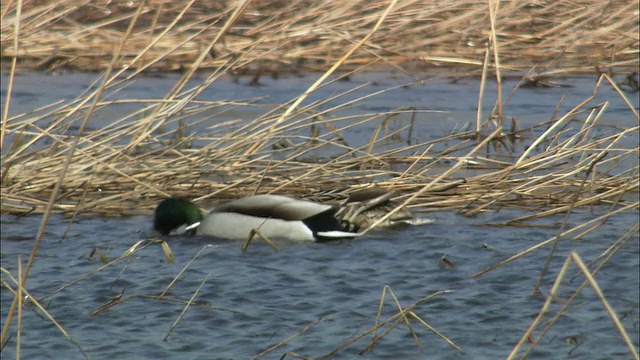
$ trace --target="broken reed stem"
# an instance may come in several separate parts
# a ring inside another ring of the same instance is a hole
[[[526,358],[530,351],[532,351],[544,336],[553,326],[558,319],[567,312],[570,306],[580,293],[585,286],[590,283],[586,278],[567,300],[563,302],[562,306],[553,318],[546,322],[546,326],[539,334],[523,355]],[[612,257],[631,237],[634,234],[638,231],[638,223],[633,228],[628,231],[618,239],[607,250],[608,254],[590,274],[594,277],[600,270]],[[571,281],[580,274],[571,277]],[[587,266],[590,267],[591,263]],[[596,260],[595,258],[592,263]]]
[[[17,285],[17,290],[15,295],[18,300],[17,308],[18,310],[16,338],[16,359],[20,359],[20,351],[22,331],[23,307],[23,291],[22,282],[20,281]],[[21,255],[18,255],[18,279],[22,279],[22,259]]]
[[[164,254],[167,261],[167,263],[172,263],[175,261],[175,257],[172,252],[169,245],[166,241],[162,240],[161,242],[161,246]]]
[[[94,270],[64,285],[50,293],[46,295],[41,297],[40,300],[44,300],[51,297],[68,288],[90,277],[112,265],[126,258],[130,255],[142,250],[154,243],[150,242],[141,247],[137,247],[145,240],[141,240],[131,247],[126,251],[119,257],[110,261]]]
[[[596,293],[606,310],[614,325],[624,340],[630,351],[635,359],[639,359],[639,355],[634,344],[631,340],[623,325],[620,321],[616,313],[610,305],[591,273],[584,263],[581,258],[576,252],[572,252],[570,256],[585,277],[589,284]]]
[[[397,298],[389,286],[385,285],[383,289],[379,304],[378,311],[376,315],[376,319],[374,324],[374,328],[379,324],[383,306],[384,302],[385,295],[387,291],[394,301],[396,306],[401,313],[403,310]],[[406,317],[402,317],[401,319],[408,327],[413,338],[421,352],[425,352],[419,340],[415,331],[409,321]],[[370,345],[366,349],[361,351],[360,354],[373,348],[374,345],[377,341],[376,330],[372,334],[372,339]],[[394,328],[395,327],[390,327],[389,331]],[[386,333],[382,335],[379,337],[382,338]]]
[[[535,245],[500,262],[490,266],[472,275],[472,278],[476,278],[485,274],[490,271],[494,270],[529,253],[534,251],[555,241],[560,237],[568,236],[570,234],[576,231],[598,222],[615,214],[620,212],[624,212],[632,209],[636,209],[640,206],[640,202],[634,202],[636,203],[631,203],[625,206],[612,211],[611,212],[576,226],[562,233],[542,242]]]
[[[531,337],[533,332],[541,321],[543,317],[549,310],[551,304],[554,300],[559,287],[566,274],[569,265],[573,262],[580,270],[589,284],[592,288],[602,303],[610,318],[626,344],[634,358],[638,360],[638,354],[633,343],[629,337],[623,325],[620,321],[616,313],[610,305],[593,276],[580,257],[576,252],[572,252],[565,260],[558,274],[542,308],[534,320],[514,347],[506,359],[513,359],[517,354],[522,345]],[[540,339],[538,338],[532,346],[533,347]]]
[[[105,304],[101,305],[95,310],[90,313],[90,315],[94,316],[99,314],[104,311],[116,305],[119,305],[134,299],[138,299],[138,298],[169,302],[183,304],[187,305],[190,301],[176,298],[166,297],[159,297],[158,295],[148,294],[137,294],[126,297],[123,297],[123,292],[116,294],[116,296]],[[239,314],[243,314],[243,313],[233,310],[209,305],[205,303],[201,302],[192,302],[191,305],[194,306],[205,307],[210,309],[228,312],[236,315]]]
[[[9,71],[8,83],[5,98],[4,111],[2,115],[2,121],[0,131],[0,149],[4,149],[4,141],[6,133],[9,111],[11,104],[11,100],[14,80],[15,76],[18,57],[16,56],[12,56],[10,72]],[[20,34],[20,29],[23,5],[22,0],[18,0],[16,7],[16,15],[14,45],[14,50],[16,54],[18,53]],[[2,167],[4,170],[4,156],[0,157],[2,163]],[[5,10],[6,12],[11,5],[8,4]],[[3,13],[3,19],[5,14]]]
[[[4,273],[14,284],[17,288],[21,288],[23,290],[19,290],[25,295],[20,300],[15,302],[21,302],[24,307],[24,300],[33,303],[44,316],[50,320],[54,325],[65,337],[69,341],[74,344],[86,359],[90,358],[78,341],[73,338],[69,334],[36,298],[27,290],[23,286],[22,282],[17,279],[7,270],[3,267],[0,267],[0,272]],[[18,296],[18,290],[15,290],[6,283],[4,283],[5,287],[11,291],[14,295],[15,300]],[[1,342],[4,344],[7,342]]]
[[[398,325],[401,321],[405,323],[409,329],[413,338],[422,353],[424,352],[423,348],[412,325],[410,324],[409,319],[405,316],[400,318],[381,335],[378,337],[375,336],[375,330],[371,342],[365,349],[361,350],[359,354],[361,355],[365,352],[372,349],[374,345],[388,333]],[[460,347],[447,337],[426,322],[412,310],[407,313],[407,314],[418,321],[425,327],[444,340],[451,346],[460,352],[463,352],[462,348]],[[399,302],[399,301],[389,286],[385,284],[381,298],[375,325],[379,325],[379,319],[384,301],[385,290],[388,290],[389,295],[391,296],[400,313],[404,311]]]
[[[200,291],[202,287],[206,282],[211,274],[210,272],[203,280],[200,284],[187,303],[184,307],[177,319],[175,321],[166,335],[162,340],[166,342],[173,331],[179,322],[184,316],[185,315],[187,310],[192,303],[195,298]]]
[[[395,328],[403,319],[405,317],[416,307],[420,304],[436,296],[452,292],[452,290],[439,290],[418,300],[414,303],[402,309],[402,310],[386,319],[378,322],[370,328],[357,336],[345,341],[335,349],[328,353],[318,357],[318,359],[330,359],[334,358],[336,354],[347,347],[381,328],[386,325],[393,322],[391,329]],[[457,346],[456,349],[460,349]]]
[[[493,52],[496,81],[496,86],[497,98],[496,102],[498,121],[498,126],[502,127],[503,123],[502,104],[502,81],[500,69],[501,69],[499,57],[499,47],[496,32],[496,18],[500,3],[500,0],[489,0],[488,2],[489,10],[491,31],[490,32],[490,42]]]
[[[597,155],[591,162],[586,172],[585,173],[579,188],[574,194],[560,226],[557,232],[549,253],[546,258],[539,276],[532,293],[532,297],[540,292],[540,287],[547,271],[560,238],[559,234],[563,231],[578,199],[584,188],[587,180],[591,174],[596,164],[606,156],[608,152],[604,151]]]
[[[482,102],[484,95],[488,70],[490,55],[490,46],[488,43],[485,50],[485,58],[484,58],[482,71],[479,89],[478,96],[476,118],[476,136],[479,142],[481,133],[482,121]]]
[[[256,236],[256,235],[266,243],[272,247],[276,252],[279,252],[280,250],[268,237],[264,235],[260,232],[259,228],[255,228],[257,229],[251,229],[241,249],[242,254],[246,253],[247,250],[250,243]]]
[[[218,247],[218,246],[207,244],[200,249],[185,265],[169,284],[167,286],[159,296],[160,298],[164,297],[167,293],[173,286],[176,282],[182,275],[190,266],[206,249],[211,248]]]
[[[290,336],[278,343],[272,346],[260,353],[252,357],[251,360],[255,360],[260,358],[265,355],[281,347],[289,342],[294,339],[298,337],[307,331],[311,329],[320,323],[325,321],[329,319],[329,317],[323,317],[306,326],[302,329],[296,333]]]

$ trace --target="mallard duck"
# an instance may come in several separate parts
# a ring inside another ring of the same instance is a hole
[[[343,227],[335,216],[336,210],[333,206],[277,195],[254,195],[229,202],[214,209],[206,215],[201,212],[199,208],[187,200],[175,198],[169,198],[160,202],[155,211],[154,218],[154,229],[163,234],[168,234],[177,230],[202,235],[206,235],[235,240],[245,240],[252,229],[258,229],[261,234],[271,239],[283,239],[297,241],[327,241],[337,239],[352,238],[360,235],[356,232],[344,231]]]

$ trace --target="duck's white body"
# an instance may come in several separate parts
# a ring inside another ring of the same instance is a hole
[[[296,241],[314,241],[357,237],[358,233],[342,231],[338,228],[339,223],[335,217],[335,209],[330,205],[321,204],[277,195],[255,195],[236,200],[217,207],[205,216],[196,229],[196,234],[212,236],[236,240],[246,240],[252,229],[256,229],[263,235],[271,239],[282,239]]]
[[[278,219],[260,218],[237,213],[221,212],[213,212],[206,215],[201,223],[196,230],[196,234],[201,235],[205,235],[235,240],[246,240],[251,230],[256,229],[263,235],[270,239],[280,239],[298,241],[316,241],[313,232],[300,221],[287,221]]]

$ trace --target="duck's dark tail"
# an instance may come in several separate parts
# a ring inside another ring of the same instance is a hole
[[[312,231],[314,236],[318,242],[331,241],[331,240],[353,238],[362,235],[354,231],[348,231],[336,218],[336,210],[330,207],[329,209],[302,220],[305,225]]]

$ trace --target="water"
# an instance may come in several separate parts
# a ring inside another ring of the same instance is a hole
[[[353,75],[350,81],[338,81],[310,95],[302,106],[343,94],[321,106],[315,107],[316,111],[338,108],[323,116],[328,120],[348,116],[357,116],[361,119],[402,108],[412,108],[420,112],[416,118],[412,135],[414,142],[427,141],[441,138],[468,125],[475,128],[479,83],[478,79],[462,79],[452,84],[447,78],[434,77],[417,83],[408,77],[379,73]],[[240,120],[236,125],[224,126],[225,133],[272,110],[275,104],[286,103],[304,93],[318,78],[314,74],[275,80],[265,76],[261,80],[262,86],[247,86],[248,79],[237,84],[226,78],[218,79],[196,99],[211,101],[227,101],[246,102],[246,105],[222,106],[186,117],[187,130],[192,132],[220,134],[208,129],[212,124]],[[596,80],[593,76],[583,76],[559,81],[574,86],[570,88],[522,88],[517,90],[504,106],[505,119],[516,117],[522,128],[538,125],[566,113],[592,95]],[[71,101],[87,90],[96,78],[95,74],[73,73],[57,77],[34,73],[16,76],[10,114],[16,115],[28,112],[57,101]],[[105,100],[150,99],[162,99],[180,77],[177,73],[159,77],[140,77],[115,93],[107,92]],[[637,126],[637,121],[621,98],[612,90],[611,86],[603,82],[594,98],[588,105],[593,106],[607,102],[607,109],[599,124],[621,128]],[[148,104],[128,103],[97,110],[89,125],[89,129],[99,129],[142,108]],[[385,117],[342,133],[353,148],[369,143],[372,131]],[[488,117],[496,101],[495,83],[488,80],[483,99],[482,120]],[[503,81],[503,100],[507,97],[518,82],[517,77]],[[398,121],[392,128],[408,125],[412,114],[396,116]],[[187,88],[199,86],[207,76],[203,74],[189,82]],[[631,135],[621,141],[622,145],[637,144],[639,137]],[[635,109],[640,106],[638,96],[626,94]],[[524,134],[528,138],[538,135],[547,128],[541,127]],[[345,107],[339,105],[378,92],[382,92]],[[2,98],[6,96],[7,75],[2,74]],[[600,138],[610,134],[603,126],[594,137]],[[573,134],[582,126],[579,122],[568,127]],[[297,133],[308,137],[307,127]],[[8,137],[3,150],[7,150],[12,138]],[[342,121],[333,123],[338,128],[348,122]],[[175,125],[168,123],[164,130],[174,129]],[[72,136],[77,130],[79,122],[72,127]],[[533,140],[522,142],[522,147],[529,145]],[[509,129],[510,121],[506,120],[504,128]],[[39,125],[45,127],[48,123],[40,120]],[[586,114],[576,117],[584,120]],[[323,155],[327,155],[327,149],[323,148]]]
[[[544,296],[530,296],[549,250],[548,246],[475,279],[471,275],[557,234],[558,228],[487,227],[481,225],[509,220],[526,214],[515,210],[503,210],[467,218],[448,212],[433,212],[423,215],[435,219],[434,225],[371,233],[360,239],[332,244],[282,243],[280,253],[261,243],[252,244],[245,255],[237,242],[203,238],[166,238],[176,258],[168,264],[158,243],[101,270],[100,253],[114,260],[138,241],[152,238],[150,216],[118,218],[80,217],[61,242],[69,220],[57,215],[51,219],[26,287],[39,299],[91,358],[164,359],[248,359],[313,325],[309,330],[264,356],[276,360],[288,351],[315,358],[331,352],[344,342],[374,326],[383,287],[390,287],[404,308],[437,291],[452,290],[415,306],[414,313],[462,348],[461,354],[417,321],[411,323],[425,351],[421,353],[405,324],[389,332],[364,358],[371,359],[504,359],[544,305]],[[587,286],[530,355],[532,359],[567,358],[630,358],[630,354],[593,290]],[[371,101],[365,101],[341,113],[374,112],[405,106],[448,111],[425,116],[421,138],[437,137],[475,118],[478,80],[464,80],[454,85],[441,80],[397,89]],[[595,277],[635,344],[639,348],[639,242],[637,231]],[[565,112],[592,94],[594,78],[571,79],[574,88],[520,89],[509,103],[510,116],[518,116],[526,127],[550,119],[560,96],[567,95],[559,113]],[[576,251],[586,263],[595,258],[639,221],[637,211],[613,216],[605,224],[579,240],[561,239],[542,287],[543,295],[549,291],[559,269],[571,251]],[[11,112],[17,114],[60,99],[71,99],[84,89],[95,75],[71,74],[60,77],[28,74],[18,77]],[[26,359],[83,359],[82,353],[47,320],[28,308],[24,309],[21,356]],[[263,79],[264,87],[250,87],[221,80],[201,96],[208,99],[237,99],[271,95],[261,103],[281,103],[303,92],[315,78],[309,75],[303,78]],[[26,264],[41,217],[2,215],[1,266],[16,276],[18,255]],[[160,98],[177,79],[172,75],[160,78],[142,78],[120,96]],[[636,125],[628,110],[614,93],[604,88],[595,101],[611,102],[602,121],[621,127]],[[323,98],[375,79],[374,91],[407,81],[373,75],[352,76],[352,82],[340,82],[317,96]],[[606,212],[606,207],[578,210],[569,217],[569,224],[581,224]],[[206,246],[166,295],[183,302],[161,301],[140,295],[159,295],[199,251]],[[369,335],[335,355],[341,359],[363,358],[357,353],[369,345]],[[573,265],[558,294],[567,298],[581,281]],[[2,302],[1,317],[4,325],[14,295],[3,285],[0,292]],[[13,321],[9,342],[2,353],[3,358],[15,358],[16,325]],[[164,341],[188,300],[202,284],[193,304]],[[392,299],[386,295],[382,320],[398,312]],[[96,314],[91,314],[123,292],[124,301]],[[538,221],[542,226],[563,222],[564,214]],[[260,108],[240,108],[247,118],[258,116]],[[113,110],[115,119],[134,109],[131,105]],[[54,294],[59,288],[90,273],[94,275]],[[455,265],[454,270],[438,266],[443,255]],[[491,109],[493,92],[488,89],[485,109]],[[348,96],[357,97],[373,90],[369,88]],[[353,141],[369,141],[351,133]],[[554,315],[561,304],[553,303],[551,310]],[[5,273],[1,278],[15,288]],[[87,256],[97,248],[97,254],[90,260]],[[274,85],[284,90],[272,92]],[[3,75],[3,98],[6,82]]]
[[[48,310],[92,358],[214,358],[218,359],[250,358],[321,319],[317,325],[265,358],[279,358],[286,350],[313,357],[328,353],[351,337],[373,326],[383,286],[388,285],[405,307],[438,290],[455,290],[416,306],[415,313],[465,350],[462,355],[415,321],[413,326],[427,352],[420,353],[405,326],[398,326],[377,345],[367,358],[491,359],[505,356],[529,325],[543,304],[543,297],[530,296],[548,247],[473,280],[469,276],[515,253],[555,235],[555,229],[483,227],[474,225],[500,220],[504,214],[487,214],[471,220],[445,212],[429,214],[436,220],[435,224],[373,234],[361,239],[333,244],[282,244],[278,254],[265,244],[253,244],[243,256],[238,243],[204,238],[168,239],[176,260],[167,264],[159,244],[151,246],[44,300]],[[94,248],[114,259],[148,234],[150,219],[144,216],[124,219],[83,218],[71,228],[67,238],[60,242],[66,222],[58,215],[52,221],[29,278],[28,289],[37,297],[46,296],[65,284],[98,269],[104,263],[86,258]],[[574,358],[612,357],[629,354],[594,292],[588,287],[543,340],[531,358],[567,357],[574,345],[563,342],[566,337],[585,339],[572,353]],[[636,234],[595,278],[637,345],[638,323],[638,241]],[[27,359],[82,358],[80,352],[50,323],[26,308],[23,321],[22,354]],[[628,229],[613,222],[578,241],[562,240],[553,258],[551,271],[543,283],[543,292],[548,292],[559,267],[571,250],[586,260],[593,259]],[[26,261],[39,217],[2,216],[2,266],[15,274],[18,254]],[[167,340],[163,340],[184,307],[179,303],[134,297],[93,316],[89,314],[124,291],[123,298],[144,294],[159,295],[198,251],[210,244],[169,291],[168,297],[187,300],[206,279],[195,300],[211,306],[191,306]],[[337,358],[354,358],[367,344],[369,336],[344,350]],[[2,316],[5,320],[13,294],[2,288]],[[582,278],[564,282],[559,294],[568,296]],[[397,312],[390,297],[386,298],[383,319]],[[455,269],[442,268],[438,264],[443,254],[456,265]],[[14,357],[14,341],[10,341],[2,356]],[[584,221],[593,215],[579,213],[572,221]],[[630,225],[636,214],[617,219]]]

